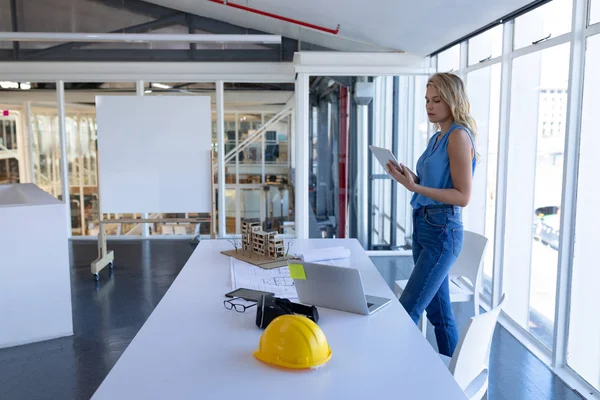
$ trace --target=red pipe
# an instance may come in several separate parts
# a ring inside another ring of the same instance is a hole
[[[287,22],[299,25],[313,29],[337,35],[340,29],[340,25],[338,24],[336,29],[331,29],[319,26],[305,22],[282,16],[260,10],[249,7],[242,5],[229,2],[225,0],[209,0],[207,1],[215,3],[246,11],[273,18]]]
[[[348,159],[347,155],[348,149],[348,138],[349,134],[348,127],[348,120],[349,116],[348,105],[348,88],[343,86],[340,89],[339,114],[339,200],[338,231],[338,238],[345,238],[347,215],[347,189],[348,185],[347,170],[347,165]]]

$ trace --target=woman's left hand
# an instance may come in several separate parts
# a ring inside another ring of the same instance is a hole
[[[416,176],[409,168],[402,164],[396,166],[393,162],[388,162],[386,166],[389,174],[397,181],[409,190],[409,191],[414,192],[416,186],[415,177]]]

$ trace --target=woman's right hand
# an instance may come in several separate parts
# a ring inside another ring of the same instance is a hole
[[[415,191],[415,186],[419,181],[417,176],[410,169],[405,166],[401,164],[393,163],[392,161],[388,161],[387,165],[386,165],[388,173],[392,176],[391,177],[404,186],[410,191]]]
[[[411,170],[409,168],[402,164],[400,164],[401,170],[404,171],[405,171],[411,175],[415,183],[419,183],[419,179],[417,175]]]

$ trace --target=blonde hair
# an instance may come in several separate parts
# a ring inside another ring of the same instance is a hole
[[[455,123],[468,129],[473,137],[475,154],[477,159],[479,159],[479,154],[477,151],[477,125],[475,120],[471,115],[471,109],[469,100],[466,91],[464,83],[461,78],[454,74],[450,73],[437,73],[429,78],[427,85],[437,89],[440,97],[450,108],[453,119]],[[436,130],[441,130],[438,123],[434,124]]]

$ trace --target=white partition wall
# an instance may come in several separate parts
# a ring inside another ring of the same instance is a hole
[[[12,185],[0,185],[0,218],[2,229],[0,229],[0,348],[7,347],[56,338],[73,334],[67,226],[67,210],[63,203],[32,184],[14,184]]]

